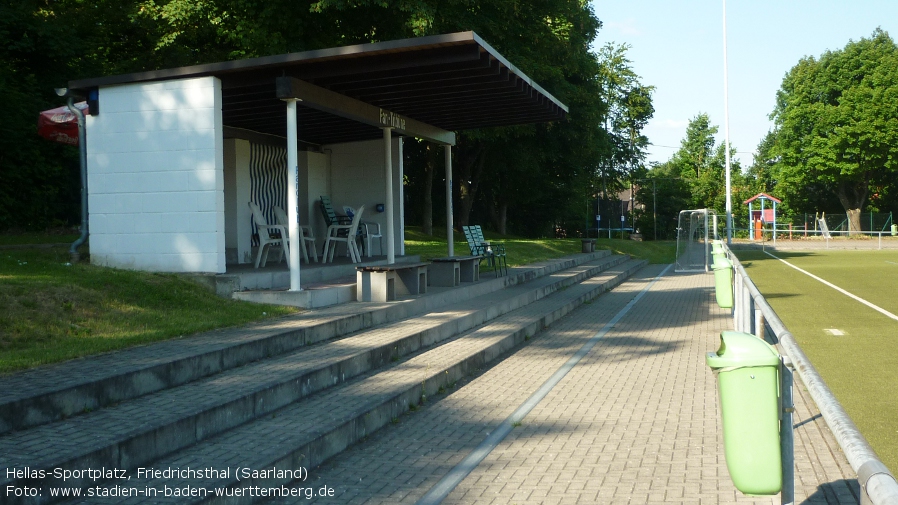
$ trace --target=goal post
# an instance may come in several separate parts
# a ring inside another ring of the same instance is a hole
[[[717,214],[708,209],[697,209],[693,210],[684,210],[680,212],[678,218],[676,263],[675,272],[703,272],[709,270],[710,262],[710,250],[711,240],[717,237]]]

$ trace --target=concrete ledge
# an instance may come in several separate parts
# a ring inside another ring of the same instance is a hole
[[[321,308],[350,302],[356,300],[356,283],[350,284],[337,284],[323,287],[307,288],[301,291],[277,291],[271,290],[249,291],[237,291],[230,294],[233,299],[250,302],[308,308]]]
[[[290,272],[284,265],[255,269],[250,265],[229,265],[228,273],[221,274],[187,274],[187,277],[206,287],[220,296],[231,297],[231,293],[251,290],[272,290],[276,291],[290,289]],[[389,262],[385,259],[375,259],[365,258],[360,264],[302,263],[300,269],[302,285],[325,283],[355,275],[355,268],[360,265],[368,266],[385,265]],[[420,262],[420,256],[415,255],[397,257],[397,263]]]
[[[597,251],[515,269],[509,276],[388,304],[360,304],[352,312],[335,308],[316,314],[318,321],[303,326],[305,314],[295,319],[261,323],[245,327],[215,331],[185,339],[172,340],[97,356],[89,357],[0,377],[0,434],[40,425],[183,384],[264,358],[288,352],[306,345],[338,337],[388,322],[402,319],[518,284],[590,261],[610,255],[610,251]],[[326,315],[329,310],[334,310],[333,315]]]
[[[278,411],[277,416],[264,416],[254,425],[239,427],[216,439],[214,443],[226,447],[242,445],[255,448],[251,453],[230,451],[221,457],[241,460],[236,463],[221,461],[224,466],[246,465],[255,468],[294,468],[315,466],[398,417],[420,401],[422,394],[431,395],[470,372],[500,357],[555,321],[622,282],[645,265],[644,261],[628,261],[601,284],[587,286],[559,305],[544,308],[542,313],[509,327],[503,322],[501,336],[495,337],[495,330],[487,326],[461,338],[469,338],[481,344],[452,359],[451,363],[430,367],[432,353],[439,353],[442,349],[435,349],[394,367],[424,370],[423,378],[418,372],[403,381],[387,380],[378,375],[349,386],[365,394],[348,395],[364,399],[361,404],[334,401],[325,418],[309,418],[309,412],[299,404]],[[232,478],[210,481],[207,486],[222,487],[272,486],[288,483],[279,479],[243,480]],[[291,426],[290,430],[275,440],[267,434],[278,427]],[[202,453],[204,443],[178,454],[178,459],[189,458],[192,452]],[[69,481],[68,486],[97,485],[91,482],[80,483]],[[330,370],[337,383],[342,368]],[[183,486],[186,482],[169,480],[168,486]],[[203,499],[185,500],[181,503],[200,503]],[[43,487],[59,484],[49,481],[40,483]],[[157,465],[168,466],[170,462],[161,460]],[[329,383],[328,377],[323,376],[320,383]],[[249,503],[243,499],[233,503]]]
[[[446,317],[441,313],[434,314],[435,324],[422,319],[411,326],[415,331],[403,334],[400,326],[395,329],[395,337],[373,344],[368,334],[359,335],[358,344],[350,337],[340,342],[359,350],[340,357],[327,350],[325,354],[332,357],[315,366],[303,366],[306,360],[321,362],[315,350],[297,352],[288,360],[280,360],[278,367],[285,372],[273,378],[265,374],[266,363],[250,364],[223,379],[214,378],[159,393],[147,398],[150,407],[161,404],[170,405],[173,411],[158,412],[141,425],[122,436],[110,435],[118,426],[107,431],[101,427],[105,424],[116,424],[118,406],[104,409],[57,424],[33,428],[25,436],[50,441],[60,437],[59,433],[75,431],[86,435],[95,427],[103,433],[94,438],[92,448],[73,451],[60,446],[49,459],[35,459],[31,464],[47,468],[78,468],[91,466],[125,468],[150,463],[157,458],[257,418],[314,393],[337,385],[427,347],[435,345],[512,311],[526,306],[559,290],[624,263],[628,257],[618,256],[609,258],[576,274],[555,280],[547,279],[543,285],[517,293],[488,307],[489,302],[468,304],[474,308],[466,311],[452,310],[453,317]],[[185,416],[177,413],[185,396],[197,399],[191,405],[191,414]],[[133,415],[139,411],[141,399],[122,407]],[[216,384],[222,380],[234,382],[235,386],[222,393]],[[17,435],[5,439],[10,445],[18,445]],[[12,482],[0,476],[0,484]]]
[[[432,361],[426,355],[442,352],[438,348],[396,366],[424,370],[423,377],[416,373],[415,378],[399,382],[375,376],[365,380],[390,385],[391,392],[369,395],[361,404],[344,402],[338,392],[325,416],[309,417],[310,413],[298,404],[278,411],[277,416],[263,416],[254,424],[246,424],[216,439],[214,443],[226,447],[237,446],[237,441],[259,449],[250,453],[228,454],[224,458],[240,458],[239,464],[255,468],[294,468],[315,466],[408,411],[410,405],[420,403],[422,395],[433,395],[441,388],[499,358],[525,340],[590,300],[619,284],[644,266],[645,261],[627,261],[603,283],[584,287],[583,291],[557,306],[544,307],[541,312],[510,326],[503,321],[501,335],[495,336],[495,330],[487,326],[462,337],[483,343],[454,358],[450,364],[432,367],[421,365]],[[148,439],[109,449],[102,449],[71,462],[72,469],[89,464],[96,466],[108,460],[115,460],[115,455],[131,454],[130,460],[115,462],[122,468],[141,464],[140,460],[150,461],[178,448],[174,446],[153,447],[153,439],[174,441],[177,436],[152,429]],[[242,487],[258,485],[268,486],[286,484],[286,480],[271,479],[253,480],[231,478],[209,481],[207,487]],[[314,382],[322,386],[340,383],[347,379],[342,376],[349,366],[330,366],[317,380],[291,381],[303,385]],[[239,410],[227,409],[227,417],[235,416],[234,425],[243,424],[240,412],[267,403],[258,398]],[[290,426],[291,430],[283,432],[274,443],[270,435],[274,426]],[[390,345],[380,357],[384,365],[392,361]],[[96,486],[97,482],[79,482],[68,480],[66,486]],[[199,441],[191,434],[183,439],[183,448]],[[49,478],[36,484],[44,487],[61,485]],[[184,486],[187,481],[167,480],[168,486]],[[201,427],[189,421],[191,433],[203,431]],[[398,346],[404,353],[414,351],[412,347]],[[193,501],[185,500],[181,503],[201,503],[202,498]],[[170,462],[156,461],[157,465],[168,466]],[[190,459],[192,448],[186,450],[186,457]],[[209,416],[223,421],[222,415]],[[232,503],[250,503],[239,500]],[[196,448],[203,451],[202,443]],[[184,428],[180,424],[172,429]],[[522,303],[528,305],[532,300]]]

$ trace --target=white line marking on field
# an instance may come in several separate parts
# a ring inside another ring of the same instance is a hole
[[[816,280],[862,303],[894,320],[898,321],[898,316],[851,293],[821,278],[786,261],[764,250],[764,253],[774,258]]]
[[[838,329],[825,329],[824,331],[834,336],[844,336],[845,334],[844,332]]]
[[[898,265],[898,263],[889,261],[886,261],[886,263],[889,263],[894,265]]]

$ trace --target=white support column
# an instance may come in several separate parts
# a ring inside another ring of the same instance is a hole
[[[448,256],[454,256],[454,223],[453,214],[452,191],[453,182],[452,175],[452,166],[451,145],[444,145],[445,158],[446,180],[446,203],[447,225],[447,242]]]
[[[405,236],[404,205],[404,137],[399,137],[398,142],[399,154],[398,152],[399,168],[398,172],[399,176],[399,213],[401,217],[400,222],[400,228],[399,233],[400,237],[400,247],[399,254],[404,257],[405,253],[404,240]]]
[[[287,107],[287,206],[289,246],[290,291],[300,291],[300,247],[305,246],[299,242],[298,204],[298,155],[297,136],[298,132],[297,123],[297,99],[286,99]]]
[[[392,127],[384,127],[383,129],[385,156],[385,175],[386,195],[385,202],[387,246],[387,259],[389,265],[395,263],[395,246],[394,223],[393,198],[392,165],[392,140]]]

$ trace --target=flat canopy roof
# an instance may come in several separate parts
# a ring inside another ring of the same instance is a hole
[[[69,89],[85,91],[106,86],[208,76],[220,78],[222,85],[222,114],[224,126],[286,137],[286,106],[278,97],[277,78],[292,78],[417,121],[447,131],[564,120],[568,111],[567,107],[524,74],[472,31],[359,45],[121,75],[70,81]],[[377,127],[298,103],[299,141],[322,144],[382,138],[382,131]]]

